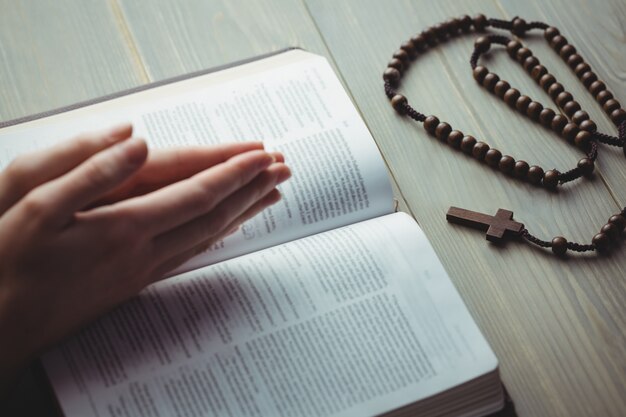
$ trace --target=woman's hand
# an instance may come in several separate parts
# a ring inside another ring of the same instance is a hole
[[[222,238],[241,223],[281,198],[275,186],[290,177],[290,173],[280,154],[265,153],[261,143],[245,143],[155,152],[149,159],[146,143],[142,139],[131,138],[132,126],[124,125],[104,133],[86,135],[50,149],[17,158],[0,176],[0,393],[15,372],[37,353],[138,292],[203,249]]]

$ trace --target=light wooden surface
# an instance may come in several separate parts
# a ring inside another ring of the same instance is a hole
[[[626,245],[622,245],[610,258],[572,257],[565,261],[523,244],[510,243],[502,248],[487,244],[482,233],[446,223],[445,212],[452,205],[493,214],[500,207],[509,209],[532,231],[546,239],[559,234],[585,243],[626,201],[626,160],[620,151],[602,146],[597,175],[592,181],[579,181],[554,194],[507,178],[428,137],[420,126],[393,113],[382,91],[381,71],[399,44],[427,26],[460,14],[482,12],[489,16],[509,19],[515,15],[556,25],[576,47],[622,103],[626,103],[626,65],[625,42],[626,3],[621,0],[588,1],[580,0],[539,1],[489,0],[454,1],[396,0],[277,0],[109,1],[59,0],[46,2],[1,0],[0,5],[0,118],[6,120],[167,77],[290,46],[299,46],[328,57],[353,98],[378,143],[410,211],[421,224],[500,361],[502,376],[519,416],[621,416],[626,415]],[[402,88],[416,109],[432,114],[510,154],[545,167],[564,170],[575,165],[581,154],[546,130],[516,114],[473,82],[468,62],[474,36],[466,36],[447,43],[419,59],[404,78]],[[537,34],[526,40],[538,57],[594,118],[602,131],[612,134],[616,131],[575,77]],[[548,105],[550,99],[502,50],[496,49],[483,62],[526,94]],[[49,415],[46,401],[33,413],[24,415]],[[22,390],[22,399],[34,394],[29,381]]]

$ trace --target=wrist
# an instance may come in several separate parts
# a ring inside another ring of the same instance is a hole
[[[19,314],[15,307],[19,305],[14,294],[5,284],[7,280],[3,280],[0,273],[0,381],[0,398],[5,394],[14,383],[21,370],[25,367],[32,355],[31,350],[27,349],[27,345],[24,337],[25,333],[23,326],[23,316]]]

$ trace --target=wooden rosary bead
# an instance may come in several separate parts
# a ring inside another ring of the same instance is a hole
[[[533,55],[529,48],[523,47],[517,51],[516,56],[516,60],[521,63],[523,63],[525,59]]]
[[[448,135],[451,133],[452,129],[450,125],[448,123],[444,122],[440,122],[437,126],[435,130],[435,134],[436,138],[443,142],[447,141]]]
[[[500,160],[498,166],[499,170],[504,173],[507,174],[512,174],[515,165],[515,161],[514,158],[508,155],[504,155]]]
[[[589,88],[592,83],[596,81],[597,81],[597,76],[594,72],[589,71],[585,73],[580,78],[583,84],[586,88]]]
[[[515,108],[517,100],[520,96],[521,94],[518,89],[513,88],[509,88],[505,93],[503,97],[505,103],[511,107]]]
[[[578,161],[577,167],[580,171],[585,177],[590,177],[592,174],[594,170],[595,166],[594,161],[589,158],[583,158]]]
[[[577,124],[580,125],[584,120],[588,120],[589,116],[587,112],[583,110],[577,110],[572,116],[572,121]]]
[[[610,223],[606,223],[601,229],[601,233],[603,233],[607,235],[611,241],[615,241],[619,236],[618,230],[616,226]]]
[[[432,47],[436,46],[438,42],[434,27],[430,27],[426,28],[421,34],[424,38],[425,39],[428,46]]]
[[[597,128],[597,127],[596,123],[589,119],[590,120],[586,120],[582,121],[579,125],[579,129],[587,131],[591,133],[592,133],[596,132]]]
[[[479,14],[473,17],[473,25],[476,31],[483,31],[486,27],[488,23],[488,20],[484,14]]]
[[[583,150],[586,150],[590,144],[592,139],[592,135],[588,132],[583,130],[579,130],[576,134],[574,138],[574,144],[578,147]]]
[[[451,36],[455,36],[458,35],[461,29],[461,23],[459,19],[455,18],[451,18],[445,22],[448,28],[448,32]]]
[[[567,64],[571,69],[575,69],[575,67],[581,63],[585,62],[584,61],[581,55],[577,54],[571,54],[567,59]]]
[[[606,90],[602,90],[604,91],[599,92],[595,98],[600,105],[603,106],[608,100],[613,99],[613,95],[610,91]]]
[[[532,101],[529,96],[521,95],[516,101],[516,109],[521,112],[525,114],[529,105]]]
[[[477,82],[482,84],[483,81],[486,76],[489,72],[487,68],[483,66],[476,66],[473,71],[473,76],[474,78]]]
[[[626,227],[626,218],[620,214],[616,214],[616,215],[611,216],[608,221],[610,223],[615,225],[618,229],[619,233],[622,233]]]
[[[384,81],[385,81],[394,86],[397,85],[397,84],[400,79],[401,75],[399,71],[395,68],[389,67],[384,71],[383,76]]]
[[[436,116],[430,115],[432,116],[427,116],[423,123],[423,125],[426,131],[432,135],[434,135],[436,129],[440,122],[438,118]]]
[[[619,102],[617,100],[613,99],[608,99],[603,106],[603,110],[604,110],[606,114],[610,115],[613,111],[619,109],[621,106]]]
[[[412,41],[413,45],[417,52],[425,52],[428,47],[426,40],[422,34],[417,34],[411,38],[411,43]]]
[[[570,56],[576,53],[576,49],[574,46],[570,44],[566,44],[566,45],[562,47],[559,53],[562,59],[566,60]]]
[[[606,86],[605,83],[599,80],[595,80],[588,88],[589,92],[595,97],[602,91],[606,90]]]
[[[568,92],[565,91],[558,94],[555,100],[556,104],[560,107],[563,108],[566,103],[573,100],[573,96]]]
[[[494,73],[488,73],[483,80],[482,84],[488,91],[493,92],[496,84],[499,80],[499,76]]]
[[[552,246],[551,248],[553,252],[554,253],[559,256],[564,256],[567,251],[567,240],[563,237],[560,236],[558,237],[553,238],[551,242]]]
[[[556,115],[556,114],[553,109],[547,108],[543,108],[540,113],[539,116],[539,122],[545,127],[550,128],[553,120]]]
[[[564,127],[562,132],[562,136],[569,142],[574,142],[575,136],[579,133],[579,129],[577,125],[573,123],[567,123]]]
[[[486,36],[479,36],[481,37],[477,38],[474,44],[475,51],[479,53],[483,53],[487,52],[490,48],[491,44],[490,38]]]
[[[539,184],[543,178],[544,174],[544,172],[542,168],[538,166],[535,165],[530,167],[527,174],[527,178],[530,183],[535,184]]]
[[[518,17],[513,20],[512,24],[512,28],[511,32],[515,35],[519,37],[523,37],[528,28],[527,29],[527,24],[525,20],[521,18]]]
[[[544,34],[545,39],[549,42],[556,36],[561,34],[560,33],[559,31],[556,27],[552,27],[552,26],[545,29]]]
[[[495,84],[494,88],[494,92],[498,97],[503,98],[505,93],[510,89],[510,85],[507,81],[501,80],[500,80]]]
[[[579,103],[573,100],[568,102],[562,107],[563,111],[567,116],[571,118],[575,113],[581,109],[581,107]]]
[[[551,41],[550,42],[550,46],[558,53],[560,53],[560,50],[568,43],[567,39],[563,36],[562,35],[558,35],[554,37],[553,37]]]
[[[538,121],[539,119],[540,114],[543,109],[543,107],[539,102],[533,101],[528,105],[526,112],[527,116],[533,120],[534,121]]]
[[[545,172],[543,179],[543,186],[549,189],[554,189],[558,186],[559,172],[556,170],[552,169]]]
[[[502,158],[502,154],[499,150],[495,149],[491,148],[493,149],[489,149],[485,155],[485,162],[491,167],[498,167],[499,164]]]
[[[417,52],[415,47],[411,41],[409,40],[400,45],[401,50],[404,50],[407,54],[408,55],[410,60],[414,60],[417,56]]]
[[[527,178],[527,176],[529,169],[529,164],[522,160],[518,160],[520,161],[515,162],[513,173],[515,177],[519,179],[523,179]]]
[[[621,124],[625,119],[626,121],[626,112],[625,110],[620,108],[615,110],[611,112],[610,117],[613,123],[617,126]],[[626,147],[624,147],[624,152],[626,152]]]
[[[551,125],[552,130],[556,132],[558,135],[562,134],[564,128],[568,122],[567,118],[561,114],[557,114],[553,119]]]
[[[522,48],[522,44],[518,41],[516,40],[512,40],[507,43],[506,48],[507,52],[511,58],[516,58],[517,51],[521,48]]]
[[[592,244],[595,245],[596,249],[599,253],[607,253],[610,247],[610,242],[609,237],[605,234],[601,232],[594,236],[592,240]]]
[[[542,65],[535,65],[535,66],[531,68],[530,72],[531,78],[537,82],[545,75],[547,74],[547,69]],[[533,58],[535,57],[531,57],[527,59],[527,61]]]
[[[440,42],[442,42],[446,41],[449,35],[448,25],[444,22],[440,22],[442,23],[438,23],[433,27],[437,38]]]
[[[465,32],[469,32],[471,28],[472,22],[472,18],[468,15],[464,15],[460,17],[460,26],[462,31]]]
[[[590,155],[579,160],[576,169],[562,174],[556,169],[545,171],[537,165],[531,166],[525,161],[518,161],[483,142],[452,128],[449,124],[432,115],[424,118],[423,124],[426,131],[452,147],[467,153],[504,173],[553,190],[559,185],[561,177],[564,183],[581,176],[591,177],[595,168],[596,148],[597,141],[612,145],[621,145],[626,112],[615,98],[577,51],[557,29],[540,22],[529,24],[521,18],[514,18],[509,26],[497,19],[489,19],[480,14],[472,18],[466,15],[433,25],[400,45],[384,71],[385,91],[393,108],[400,114],[405,114],[409,108],[406,97],[389,88],[398,84],[409,63],[429,48],[454,36],[471,30],[482,31],[490,25],[508,27],[514,35],[523,36],[529,29],[544,28],[544,36],[551,46],[569,66],[610,118],[619,128],[619,139],[596,133],[598,126],[556,79],[525,46],[516,40],[507,41],[505,37],[492,35],[479,37],[475,42],[471,62],[474,67],[473,76],[481,85],[530,118],[555,131],[568,141],[585,150]],[[559,114],[526,96],[483,66],[475,65],[480,55],[489,51],[492,43],[506,42],[507,53],[519,62],[527,73],[543,88],[559,107],[565,115]],[[555,236],[551,242],[545,242],[524,230],[523,236],[531,243],[544,247],[551,247],[555,255],[565,255],[569,249],[582,252],[594,249],[601,253],[608,251],[616,239],[626,228],[625,208],[621,213],[611,216],[609,220],[592,239],[592,245],[571,244],[562,236]],[[418,121],[424,116],[414,110],[409,116]],[[622,147],[626,156],[626,146]]]
[[[392,58],[387,65],[389,68],[393,68],[397,69],[401,74],[404,68],[404,64],[398,59],[396,58]]]
[[[449,145],[454,148],[457,149],[459,148],[464,135],[463,133],[457,130],[454,130],[449,133],[447,140],[448,145]]]
[[[391,102],[392,107],[400,114],[404,114],[406,113],[406,109],[405,105],[407,104],[407,100],[405,96],[398,94],[397,94],[392,97]]]
[[[401,49],[400,49],[393,53],[392,57],[400,60],[404,65],[408,65],[410,60],[409,55],[405,50]]]
[[[556,82],[556,81],[555,77],[551,74],[544,74],[539,80],[539,84],[546,92],[550,86]]]
[[[484,160],[486,154],[490,149],[489,145],[484,142],[480,141],[482,142],[477,142],[473,147],[472,152],[472,156],[478,160],[480,161]]]
[[[461,141],[460,148],[464,153],[468,154],[472,154],[473,148],[477,142],[475,138],[473,136],[467,135],[466,134]]]
[[[534,56],[530,56],[523,61],[522,66],[529,74],[534,67],[539,65],[539,60],[535,57]]]
[[[584,62],[577,65],[574,70],[576,76],[580,78],[583,74],[591,70],[590,66],[586,63],[585,64]]]
[[[562,84],[561,84],[557,82],[555,83],[554,83],[549,87],[547,92],[552,99],[554,100],[560,93],[564,92],[564,88]]]

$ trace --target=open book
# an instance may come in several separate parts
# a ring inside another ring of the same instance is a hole
[[[0,169],[20,152],[48,145],[79,132],[131,120],[137,135],[146,137],[151,147],[211,143],[236,140],[265,140],[266,148],[283,151],[294,176],[280,187],[284,199],[243,225],[241,229],[173,272],[172,277],[149,287],[132,300],[91,325],[43,358],[43,363],[65,416],[373,416],[378,415],[477,416],[491,413],[503,407],[503,394],[495,357],[466,308],[421,229],[409,215],[394,212],[392,190],[384,162],[366,126],[325,59],[301,50],[290,50],[220,70],[199,74],[0,128]]]

